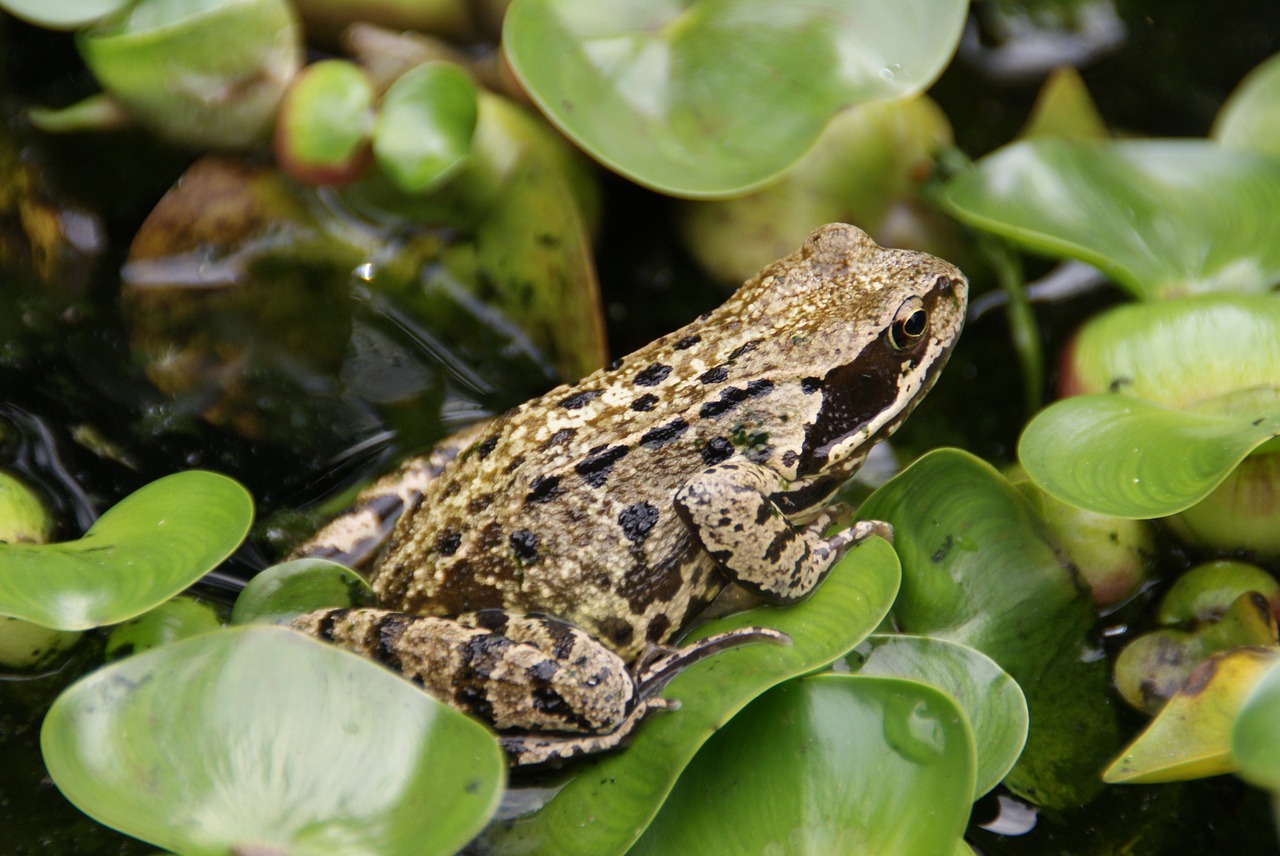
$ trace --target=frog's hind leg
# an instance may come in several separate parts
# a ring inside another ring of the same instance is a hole
[[[875,534],[892,541],[892,527],[883,521],[862,521],[828,538],[822,535],[832,516],[824,512],[805,526],[794,526],[770,496],[783,492],[788,486],[778,472],[736,456],[692,476],[674,495],[677,513],[708,552],[738,585],[776,605],[796,602],[810,595],[845,549]]]
[[[359,493],[350,508],[327,523],[289,554],[288,559],[313,558],[329,559],[352,568],[358,568],[370,561],[386,541],[402,514],[416,502],[430,483],[439,476],[445,465],[471,444],[489,423],[481,422],[443,440],[427,454],[410,458],[394,471],[378,479]]]

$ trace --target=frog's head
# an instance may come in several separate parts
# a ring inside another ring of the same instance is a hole
[[[775,310],[784,321],[776,331],[787,350],[786,364],[804,369],[799,378],[821,396],[815,419],[807,425],[799,469],[802,474],[847,472],[859,464],[873,444],[891,435],[933,385],[961,332],[967,304],[968,281],[955,266],[922,252],[882,248],[861,230],[845,224],[829,224],[812,233],[798,252],[763,271],[760,280],[785,276],[788,282],[775,292]]]

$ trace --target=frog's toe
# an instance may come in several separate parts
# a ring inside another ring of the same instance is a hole
[[[679,701],[657,697],[643,698],[614,731],[602,734],[574,734],[528,733],[501,735],[499,741],[512,767],[553,766],[583,755],[600,753],[624,747],[630,742],[638,726],[652,711],[678,709]]]
[[[791,638],[786,634],[770,628],[749,627],[714,635],[694,643],[654,660],[642,669],[637,670],[635,679],[638,697],[643,700],[652,698],[665,687],[667,683],[686,668],[703,659],[724,650],[753,642],[766,641],[787,645],[791,644]]]

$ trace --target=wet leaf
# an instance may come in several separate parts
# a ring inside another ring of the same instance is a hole
[[[1251,724],[1236,724],[1246,702],[1264,674],[1275,673],[1271,667],[1280,655],[1280,648],[1238,648],[1214,654],[1198,666],[1142,734],[1136,738],[1103,774],[1108,783],[1158,783],[1205,777],[1230,772],[1257,755],[1246,739],[1240,749],[1233,750],[1233,741],[1240,741],[1233,734],[1247,733]],[[1272,717],[1265,726],[1274,734],[1276,720]]]
[[[1064,808],[1085,803],[1099,792],[1098,771],[1120,742],[1115,711],[1109,701],[1107,664],[1091,650],[1090,631],[1095,620],[1090,597],[1078,584],[1047,527],[1022,494],[985,463],[960,450],[942,449],[926,454],[874,493],[859,510],[860,516],[886,520],[895,527],[895,546],[903,565],[903,588],[894,607],[895,620],[905,632],[936,637],[971,646],[995,660],[1022,687],[1030,713],[1030,731],[1021,759],[1004,781],[1009,788],[1039,805]]]
[[[791,636],[792,645],[760,643],[727,650],[693,666],[673,680],[662,696],[680,701],[679,711],[654,714],[638,731],[631,745],[621,752],[585,762],[540,810],[489,830],[483,844],[493,854],[551,854],[595,856],[624,853],[646,827],[699,747],[752,699],[786,679],[819,668],[844,654],[875,628],[892,604],[899,578],[894,550],[874,537],[846,555],[809,600],[787,609],[761,608],[708,623],[697,630],[690,640],[737,628],[758,626],[776,629]]]
[[[422,65],[405,73],[390,86],[382,97],[373,129],[373,153],[379,165],[402,191],[409,194],[424,194],[447,181],[463,167],[469,156],[477,119],[476,87],[465,70],[449,63],[435,62]]]
[[[233,624],[263,623],[288,624],[294,617],[307,612],[330,607],[353,608],[377,606],[376,599],[368,583],[352,570],[335,562],[319,559],[300,559],[274,565],[262,571],[249,581],[236,600],[230,617]]]
[[[1009,145],[987,156],[949,183],[944,201],[951,212],[965,223],[998,234],[1035,252],[1081,260],[1096,267],[1139,298],[1160,299],[1213,291],[1264,292],[1280,280],[1280,222],[1268,213],[1280,207],[1280,161],[1198,140],[1147,140],[1097,141],[1044,138]]]
[[[503,46],[511,66],[538,106],[566,135],[603,164],[637,182],[666,193],[697,198],[735,194],[761,185],[788,167],[812,144],[828,120],[841,108],[859,103],[908,97],[925,89],[945,66],[959,38],[968,4],[954,0],[901,0],[892,4],[830,0],[799,5],[750,0],[728,3],[639,0],[517,0],[504,19]]]
[[[451,854],[473,836],[497,805],[506,765],[494,739],[480,726],[371,662],[278,627],[244,627],[204,635],[123,660],[89,675],[61,695],[47,714],[40,737],[45,762],[57,786],[72,803],[102,823],[167,850],[185,854],[266,853],[312,854],[377,854],[381,856]]]
[[[768,853],[781,844],[787,854],[872,853],[953,856],[969,817],[974,773],[973,738],[963,714],[949,695],[921,683],[888,677],[821,675],[788,682],[759,698],[708,742],[685,771],[662,811],[630,854],[717,853]]]
[[[1027,701],[1016,682],[991,659],[973,648],[941,639],[897,634],[875,634],[845,659],[860,676],[900,677],[925,683],[946,693],[961,709],[972,729],[976,754],[975,799],[993,789],[1014,766],[1024,746],[1028,729]]]
[[[1080,395],[1059,401],[1039,413],[1026,427],[1017,447],[1020,461],[1030,477],[1048,493],[1069,504],[1117,517],[1144,518],[1162,517],[1187,509],[1208,495],[1252,452],[1280,432],[1280,406],[1266,400],[1243,403],[1235,412],[1203,412],[1180,410],[1124,394]]]
[[[231,554],[247,534],[253,515],[252,497],[236,481],[211,472],[189,471],[168,476],[139,489],[109,510],[78,540],[46,545],[0,544],[0,612],[58,629],[75,630],[120,622],[142,613],[176,595]]]

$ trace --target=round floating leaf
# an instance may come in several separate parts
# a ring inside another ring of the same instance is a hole
[[[1043,138],[1011,145],[989,155],[951,182],[943,199],[954,215],[971,225],[999,234],[1035,251],[1078,259],[1095,266],[1140,298],[1165,298],[1212,291],[1262,292],[1280,280],[1280,220],[1270,215],[1280,208],[1280,161],[1243,151],[1234,151],[1204,140],[1096,141]]]
[[[959,0],[900,0],[891,4],[864,0],[821,0],[799,4],[752,0],[729,2],[672,0],[516,0],[504,20],[503,45],[512,68],[539,107],[566,135],[603,164],[635,181],[661,191],[689,197],[725,196],[759,186],[786,169],[812,144],[828,120],[843,107],[868,101],[901,98],[923,91],[944,68],[959,39],[968,4]]]
[[[1090,596],[1080,588],[1048,528],[1021,492],[980,459],[959,450],[942,449],[927,453],[869,497],[859,511],[861,517],[886,520],[895,527],[895,546],[903,567],[902,590],[893,610],[897,623],[905,632],[944,638],[973,647],[995,660],[1023,688],[1030,713],[1030,730],[1021,759],[1004,781],[1012,790],[1043,806],[1065,807],[1083,804],[1099,792],[1098,770],[1121,743],[1105,661],[1094,653],[1090,636],[1095,619]]]
[[[1248,781],[1274,791],[1280,791],[1280,664],[1273,653],[1270,665],[1253,686],[1234,720],[1230,736],[1231,755],[1236,759],[1240,775]]]
[[[1230,148],[1248,150],[1273,157],[1280,157],[1280,54],[1254,68],[1239,85],[1220,110],[1211,133],[1218,142]]]
[[[0,8],[20,18],[38,26],[51,29],[72,30],[110,15],[129,5],[135,0],[58,0],[54,3],[47,0],[0,0]]]
[[[847,555],[807,602],[783,609],[763,607],[700,626],[690,640],[737,628],[770,627],[791,636],[792,645],[760,643],[724,651],[687,669],[670,683],[662,696],[680,701],[679,711],[655,713],[640,727],[629,748],[589,762],[538,811],[492,831],[485,842],[486,852],[497,854],[542,854],[600,856],[625,853],[662,805],[674,783],[699,747],[752,699],[786,679],[823,667],[849,651],[879,624],[893,602],[899,582],[898,563],[892,547],[874,537]]]
[[[105,658],[110,661],[218,629],[222,626],[217,613],[211,605],[188,597],[178,597],[161,604],[137,617],[112,628],[109,632],[105,648]]]
[[[1214,654],[1198,666],[1155,718],[1102,775],[1108,783],[1154,783],[1186,780],[1232,772],[1237,766],[1248,767],[1260,756],[1260,743],[1251,745],[1248,737],[1241,746],[1238,738],[1252,726],[1238,723],[1244,716],[1247,698],[1254,699],[1265,682],[1264,674],[1273,675],[1280,648],[1238,648]],[[1278,717],[1273,703],[1270,716],[1263,714],[1257,721],[1265,721],[1266,738],[1274,746],[1280,747],[1276,740]],[[1280,783],[1280,767],[1275,768],[1272,781]],[[1272,757],[1280,759],[1279,750]],[[1260,736],[1261,728],[1252,737]]]
[[[948,695],[930,686],[897,678],[825,675],[790,681],[758,699],[710,740],[682,776],[666,805],[630,854],[721,853],[762,853],[813,854],[854,853],[952,856],[969,818],[974,777],[973,738],[963,714]]]
[[[1027,426],[1019,442],[1018,457],[1029,476],[1048,493],[1065,502],[1100,513],[1129,518],[1164,517],[1191,507],[1218,486],[1249,453],[1280,433],[1280,408],[1272,401],[1245,402],[1235,412],[1217,413],[1184,411],[1125,395],[1080,395],[1059,401],[1039,413]]]
[[[331,607],[354,608],[376,606],[376,599],[368,583],[352,570],[335,562],[319,559],[300,559],[268,567],[250,580],[238,597],[233,607],[231,620],[233,624],[263,623],[286,624],[300,614]]]
[[[63,630],[85,629],[130,619],[173,597],[230,555],[244,538],[252,521],[252,499],[243,487],[225,476],[203,471],[190,471],[167,476],[136,491],[105,513],[78,541],[44,545],[0,544],[0,615],[10,615]]]
[[[1221,398],[1226,391],[1275,388],[1276,410],[1280,408],[1280,295],[1268,294],[1210,294],[1157,303],[1131,303],[1113,308],[1093,318],[1080,329],[1067,353],[1060,388],[1064,395],[1117,391],[1180,408],[1229,410],[1238,400]]]
[[[1017,761],[1025,743],[1028,729],[1027,701],[1017,683],[990,658],[973,648],[941,639],[906,635],[876,634],[846,658],[861,676],[901,677],[922,682],[945,692],[964,712],[973,731],[977,765],[974,798],[983,795],[1000,783]]]
[[[369,661],[278,627],[248,627],[207,634],[139,655],[97,671],[71,687],[53,704],[42,727],[41,744],[49,774],[71,802],[100,822],[168,850],[181,854],[286,853],[302,856],[349,854],[452,854],[477,832],[497,805],[506,766],[497,744],[483,727],[440,704],[410,684]]]
[[[373,130],[373,151],[379,165],[402,191],[412,194],[426,193],[452,177],[467,162],[478,113],[475,85],[469,75],[459,67],[446,62],[431,62],[406,72],[391,85],[383,96]]]
[[[373,123],[374,88],[369,76],[356,64],[341,60],[326,60],[308,66],[295,77],[286,93],[277,116],[274,139],[274,149],[277,160],[286,172],[298,180],[317,184],[340,183],[356,178],[368,162],[368,143]]]
[[[243,147],[257,142],[268,129],[286,85],[297,71],[302,57],[301,29],[287,0],[142,0],[126,11],[77,34],[77,45],[88,67],[106,90],[138,119],[173,141],[201,147]]]

